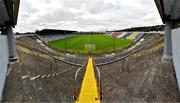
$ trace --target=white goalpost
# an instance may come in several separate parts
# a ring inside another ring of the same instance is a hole
[[[85,50],[96,50],[96,45],[94,44],[85,44]]]

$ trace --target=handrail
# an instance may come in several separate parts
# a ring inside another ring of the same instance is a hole
[[[96,67],[96,69],[98,73],[99,81],[98,79],[99,88],[100,100],[102,100],[102,87],[101,83],[102,85],[101,80],[101,76],[100,71],[98,67]]]
[[[52,58],[62,62],[68,64],[80,67],[84,66],[83,65],[75,63],[74,63],[60,59],[55,56],[49,54],[40,49],[39,48],[40,51]]]
[[[74,100],[77,100],[77,78],[80,71],[81,69],[82,71],[82,69],[87,63],[87,61],[83,63],[85,64],[77,70],[75,74],[74,83]]]
[[[54,56],[52,56],[53,58],[58,60],[64,63],[76,66],[81,67],[83,67],[83,65],[75,63],[70,62],[68,61],[62,60]]]
[[[77,82],[77,77],[79,72],[82,68],[83,67],[79,68],[76,72],[74,82],[74,100],[77,100],[77,84],[76,86]]]
[[[123,59],[122,64],[122,71],[124,68],[125,61],[126,63],[128,72],[127,70],[128,73],[129,71],[129,69],[128,58],[124,58],[126,59]]]
[[[93,62],[93,67],[96,68],[98,76],[98,85],[99,83],[98,87],[100,98],[101,101],[102,99],[102,92],[101,79],[101,74],[99,68],[96,66],[94,60]],[[97,79],[96,78],[96,80],[97,80]]]

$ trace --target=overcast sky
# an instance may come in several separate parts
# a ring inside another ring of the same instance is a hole
[[[162,24],[161,20],[154,2],[154,0],[21,0],[19,15],[18,20],[18,24],[15,30],[15,31],[22,32],[33,31],[37,29],[51,28],[52,29],[66,29],[82,31],[99,31],[104,30],[107,28],[109,30],[114,30],[132,27],[135,26],[142,26]]]

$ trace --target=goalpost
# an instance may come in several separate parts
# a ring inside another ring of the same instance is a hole
[[[85,50],[96,50],[96,45],[94,44],[85,44]]]

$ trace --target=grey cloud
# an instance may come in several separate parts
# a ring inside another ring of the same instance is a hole
[[[80,30],[101,30],[106,28],[113,29],[120,29],[128,27],[146,25],[151,25],[160,24],[161,22],[159,15],[153,0],[21,0],[21,5],[18,25],[16,29],[18,31],[23,31],[27,30],[32,31],[37,28],[57,28],[61,29],[62,28]],[[43,4],[47,4],[48,6],[45,5],[41,6],[41,4],[37,4],[38,1],[42,3]],[[34,7],[35,4],[39,6]],[[55,6],[53,5],[58,4]]]
[[[50,3],[52,1],[50,0],[44,0],[45,3]]]
[[[38,9],[33,7],[33,6],[30,2],[29,0],[21,0],[20,6],[21,8],[19,9],[23,12],[31,13],[35,13],[39,10]]]
[[[59,21],[64,21],[73,20],[77,20],[78,19],[78,15],[75,14],[77,13],[73,13],[67,10],[57,9],[59,10],[55,10],[53,11],[47,12],[47,14],[39,16],[39,17],[31,22],[36,23],[37,22],[42,23],[55,23]]]

